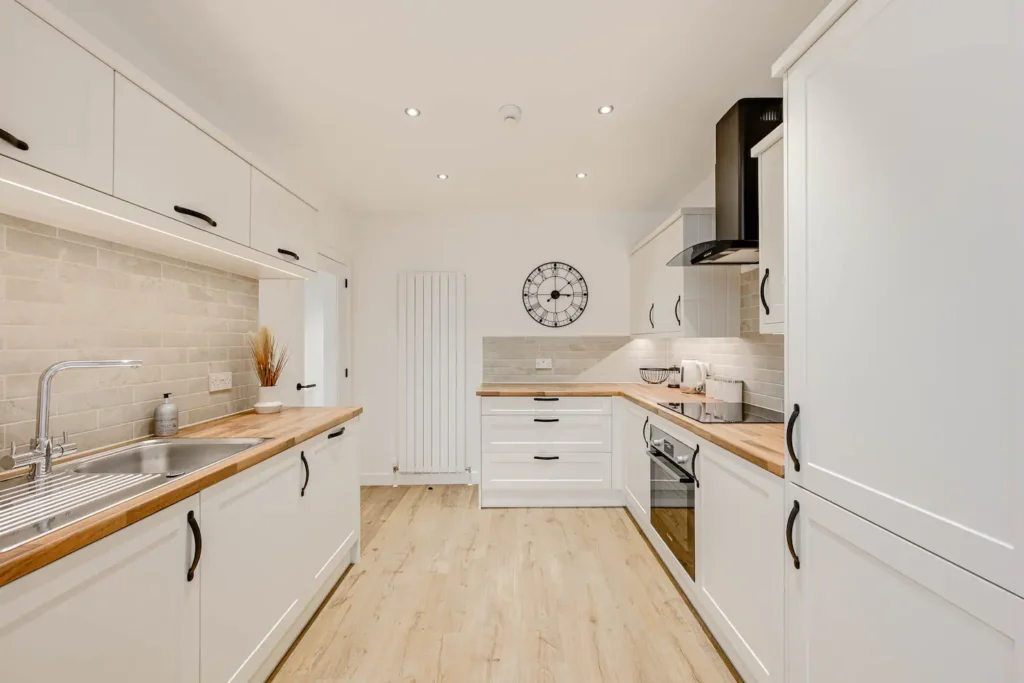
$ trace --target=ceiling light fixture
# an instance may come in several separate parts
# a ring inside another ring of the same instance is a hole
[[[448,179],[448,175],[444,173],[440,173],[436,175],[439,180],[444,180]]]
[[[604,115],[611,114],[614,110],[614,106],[610,105],[603,105],[597,110],[599,114]]]
[[[420,116],[421,112],[418,108],[410,107],[405,109],[406,114],[411,117],[415,117]]]
[[[583,172],[580,172],[575,175],[579,179],[584,179],[587,177],[587,173]]]

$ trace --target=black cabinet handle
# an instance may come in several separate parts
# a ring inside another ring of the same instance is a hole
[[[653,315],[654,305],[652,302],[649,312],[649,320],[652,330],[655,326],[653,319]]]
[[[793,442],[793,432],[796,420],[800,413],[800,408],[798,404],[794,404],[787,426],[786,433],[786,443],[789,454],[792,460],[795,471],[799,472],[801,467],[800,462],[795,453]]]
[[[210,217],[197,211],[176,205],[175,204],[174,210],[179,213],[200,219],[208,223],[212,227],[216,227],[217,223]]]
[[[315,388],[317,386],[315,383],[303,385],[301,382],[296,384],[296,390],[298,391],[311,388]]]
[[[12,146],[22,151],[26,151],[30,148],[27,143],[19,139],[5,130],[0,129],[0,138]]]
[[[794,500],[792,509],[789,515],[787,525],[787,542],[788,548],[793,560],[795,569],[800,570],[800,560],[794,548],[793,533],[795,522],[800,510],[800,506],[798,501]]]
[[[769,307],[765,297],[765,290],[766,282],[768,278],[769,274],[769,268],[765,268],[764,274],[761,281],[760,286],[760,297],[763,308],[766,315],[770,313]]]
[[[677,325],[681,325],[681,319],[679,311],[681,300],[681,295],[677,296],[677,301],[675,305],[674,310],[675,317],[677,321]]]
[[[559,401],[559,397],[534,397],[533,400],[537,402],[555,402]]]
[[[193,581],[195,575],[195,571],[200,561],[202,550],[202,537],[200,528],[193,511],[190,510],[187,515],[187,521],[193,535],[195,548],[192,562],[187,574],[187,582]]]
[[[342,436],[345,432],[346,427],[342,427],[339,431],[330,434],[329,433],[327,439],[331,439]]]
[[[558,460],[560,456],[545,456],[535,455],[533,459],[547,461]]]
[[[300,451],[300,458],[305,471],[305,479],[300,491],[300,497],[304,497],[304,493],[308,484],[310,476],[310,471],[307,459],[305,458],[304,451]]]
[[[533,422],[550,423],[554,423],[559,422],[559,418],[534,418]]]
[[[286,249],[278,248],[277,250],[280,254],[292,257],[295,261],[299,261],[300,259],[298,254],[292,251]]]
[[[692,477],[694,481],[697,488],[700,488],[700,483],[697,477],[696,472],[696,466],[697,458],[699,454],[699,444],[697,444],[694,450],[691,463]]]
[[[645,417],[645,422],[642,428],[642,432],[643,438],[647,447],[649,447],[650,443],[647,434],[647,427],[649,423],[649,417]]]

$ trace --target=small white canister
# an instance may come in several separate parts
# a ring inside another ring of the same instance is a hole
[[[708,379],[708,389],[707,394],[708,398],[715,399],[729,403],[741,403],[743,399],[743,382],[740,380],[718,377]]]

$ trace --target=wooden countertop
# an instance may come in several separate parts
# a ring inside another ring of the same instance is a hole
[[[176,438],[266,438],[270,440],[209,467],[197,471],[110,508],[0,554],[0,587],[176,503],[231,476],[251,467],[308,439],[356,417],[362,413],[362,407],[350,408],[287,408],[276,414],[264,415],[248,412],[184,428],[179,433]]]
[[[691,394],[661,386],[629,383],[538,383],[534,384],[483,384],[477,392],[478,396],[500,397],[505,396],[568,396],[622,397],[766,470],[779,477],[784,477],[785,449],[784,425],[778,424],[706,424],[695,421],[658,406],[658,402],[708,401],[702,394]]]

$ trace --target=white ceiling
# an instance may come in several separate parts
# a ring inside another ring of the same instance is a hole
[[[714,122],[741,96],[780,95],[781,85],[769,77],[770,65],[828,0],[235,0],[53,0],[55,5],[269,164],[270,172],[301,180],[355,211],[504,208],[611,209],[669,209],[710,172],[714,160]],[[509,101],[523,107],[522,121],[514,128],[502,124],[496,110]],[[617,107],[611,116],[598,116],[597,106],[608,103]],[[403,113],[409,105],[424,112],[414,120]],[[447,182],[435,179],[440,171],[451,175]]]

